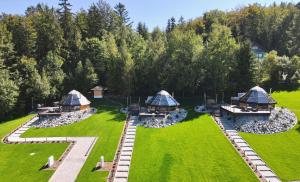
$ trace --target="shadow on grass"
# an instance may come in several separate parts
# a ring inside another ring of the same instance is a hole
[[[300,133],[300,129],[299,120],[295,127],[295,130]]]
[[[160,167],[160,175],[159,179],[161,179],[161,181],[169,181],[168,179],[170,175],[171,168],[174,162],[174,158],[168,153],[164,155],[162,163]]]

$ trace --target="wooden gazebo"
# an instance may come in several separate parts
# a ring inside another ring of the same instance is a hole
[[[88,109],[90,107],[90,103],[91,103],[88,99],[79,92],[75,90],[72,90],[61,100],[60,105],[62,106],[62,110],[65,112],[69,112],[72,111]]]
[[[180,104],[166,91],[164,90],[159,91],[156,95],[152,97],[148,97],[147,101],[146,102],[147,107],[148,105],[148,110],[151,112],[164,112],[173,111],[177,109]]]
[[[274,108],[277,102],[270,96],[268,94],[264,89],[258,86],[256,86],[252,88],[245,94],[240,98],[239,99],[238,103],[240,108],[245,108],[249,106],[250,107],[255,108],[258,110],[269,110]]]

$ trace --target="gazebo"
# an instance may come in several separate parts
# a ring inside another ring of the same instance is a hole
[[[274,108],[277,102],[270,96],[268,94],[264,89],[258,86],[254,86],[256,87],[251,88],[248,92],[241,97],[240,97],[238,102],[239,106],[239,107],[244,108],[249,106],[258,110],[269,110]]]
[[[73,90],[69,92],[67,96],[63,97],[63,98],[60,103],[61,107],[62,105],[62,110],[68,112],[72,111],[88,109],[90,107],[90,103],[91,103],[88,99],[79,92],[75,90]]]
[[[146,99],[146,104],[150,112],[167,112],[176,110],[180,104],[166,91],[164,90],[159,91],[156,95],[152,97],[148,97],[147,101]]]

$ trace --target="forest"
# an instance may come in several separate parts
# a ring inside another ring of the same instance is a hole
[[[183,16],[177,20],[173,17],[166,21],[166,29],[156,28],[149,31],[145,22],[139,22],[135,28],[124,3],[118,3],[112,8],[106,1],[102,0],[90,5],[89,9],[72,12],[72,5],[66,0],[59,0],[57,7],[50,7],[45,4],[40,4],[28,7],[24,15],[0,14],[0,118],[6,118],[27,112],[35,108],[38,103],[50,103],[58,100],[70,90],[75,89],[85,94],[89,93],[91,88],[97,85],[103,86],[108,94],[116,96],[143,96],[152,95],[157,91],[164,89],[174,93],[179,97],[186,97],[199,96],[205,92],[212,95],[217,94],[224,94],[228,97],[237,92],[244,91],[255,85],[260,85],[272,90],[297,88],[300,74],[300,3],[284,3],[265,6],[258,4],[253,4],[228,11],[212,10],[207,12],[195,19],[185,20]],[[262,58],[257,56],[253,50],[254,45],[260,47],[266,54]]]

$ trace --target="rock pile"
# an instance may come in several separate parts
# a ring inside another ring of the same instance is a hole
[[[198,105],[200,106],[196,106],[194,107],[194,111],[200,113],[206,113],[211,112],[203,105]]]
[[[238,130],[244,132],[250,133],[265,134],[269,134],[281,132],[286,131],[294,127],[297,123],[297,118],[294,113],[289,110],[285,108],[281,108],[277,107],[276,108],[272,110],[270,115],[269,117],[263,116],[244,116],[238,117],[234,123],[234,127]]]
[[[85,119],[89,117],[96,112],[96,109],[92,108],[92,109],[76,111],[72,112],[66,112],[61,114],[63,115],[59,116],[44,116],[38,119],[38,120],[31,124],[32,127],[42,128],[55,127],[59,126],[72,124],[76,122],[78,122]]]
[[[156,116],[144,118],[136,124],[149,128],[161,128],[173,125],[185,119],[187,115],[188,112],[186,110],[182,109],[178,110],[180,111],[173,111],[163,117],[154,117]]]

